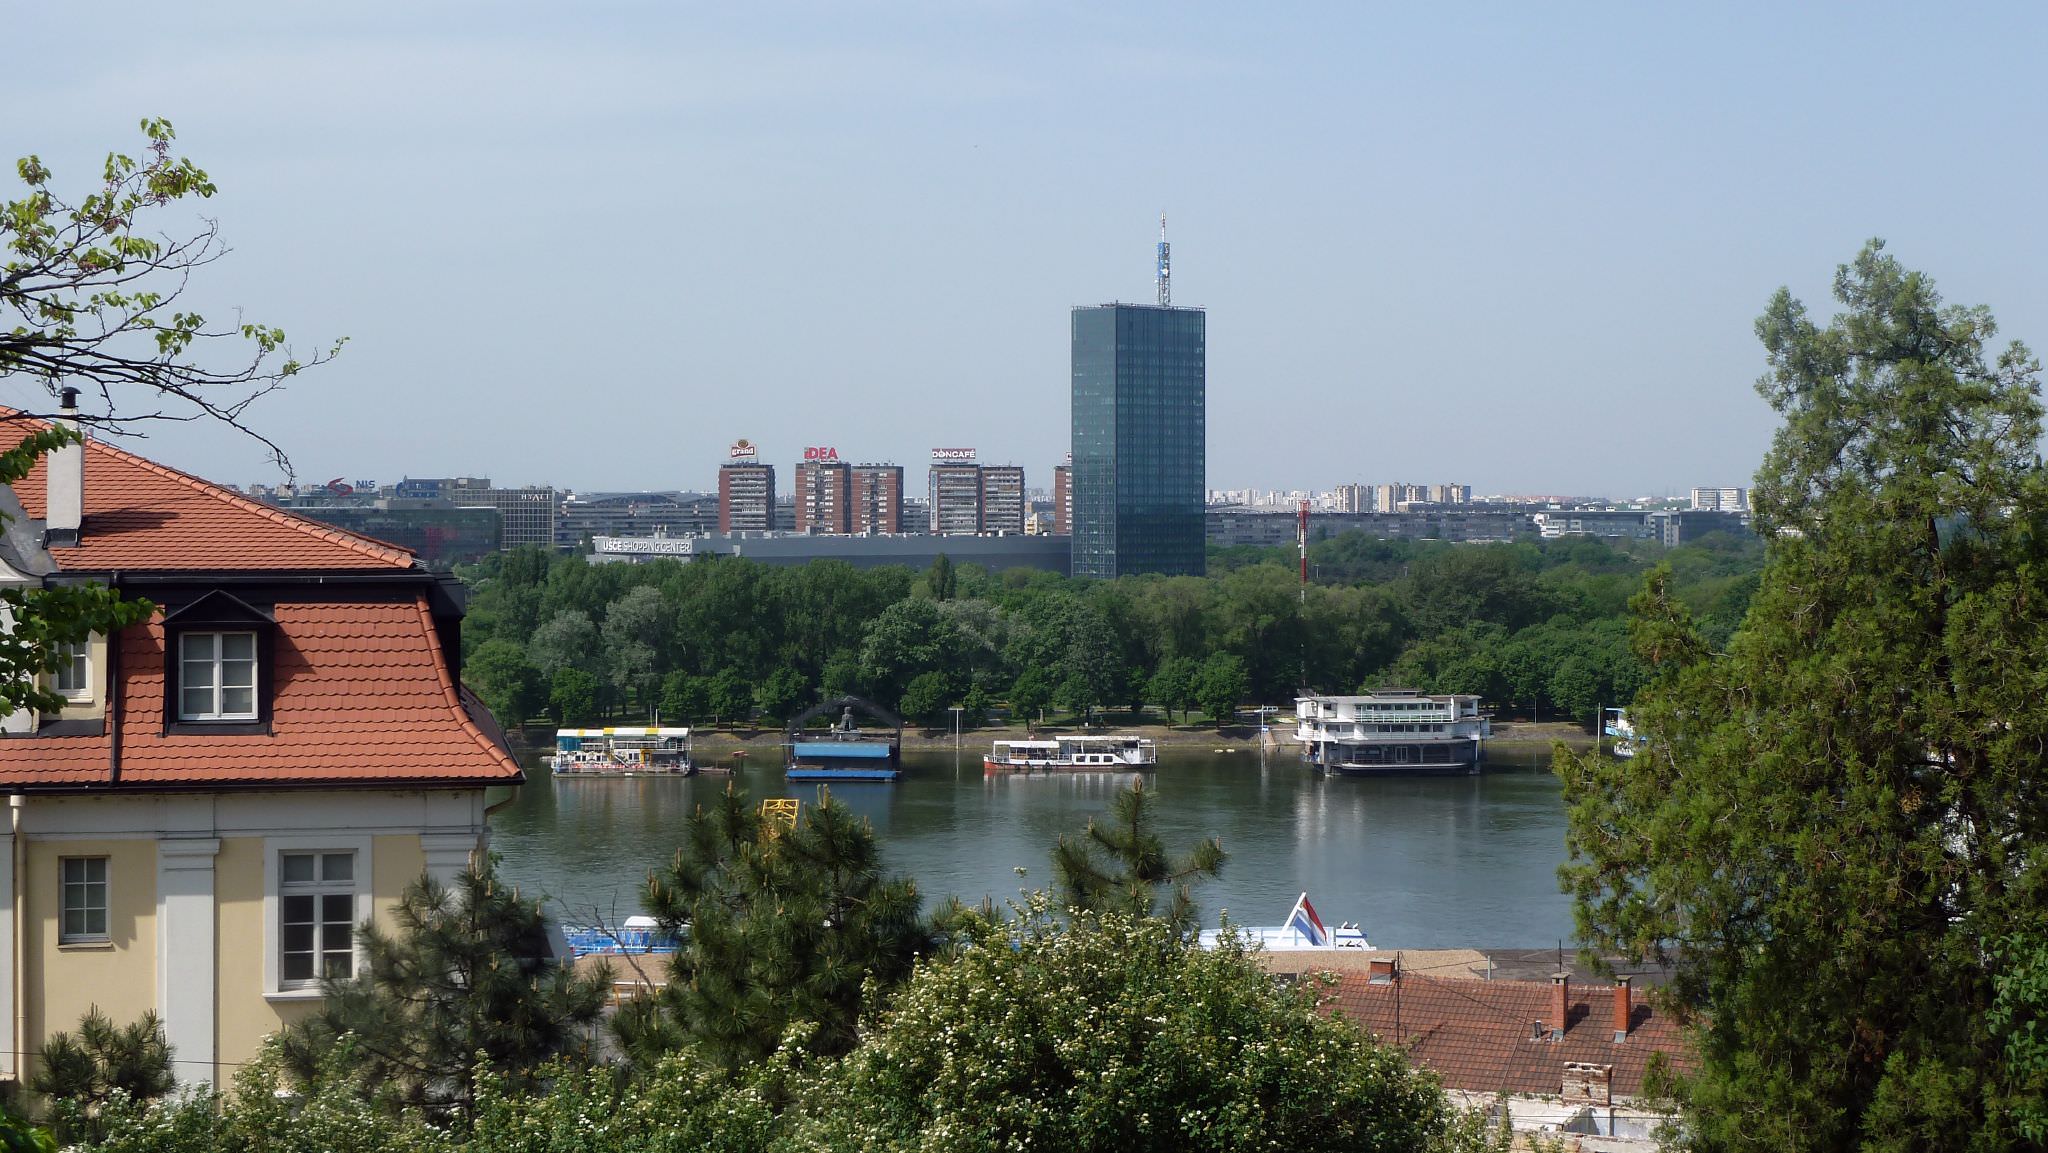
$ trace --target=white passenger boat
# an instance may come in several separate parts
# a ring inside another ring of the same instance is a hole
[[[1345,776],[1471,774],[1479,772],[1484,760],[1484,742],[1490,735],[1490,721],[1480,713],[1478,697],[1469,695],[1426,695],[1412,690],[1382,689],[1367,694],[1346,696],[1304,696],[1296,700],[1298,723],[1295,739],[1303,746],[1303,757],[1325,772]]]
[[[1612,742],[1608,749],[1614,757],[1626,759],[1633,758],[1640,749],[1640,739],[1624,708],[1610,708],[1605,711],[1604,736]]]
[[[985,774],[1049,772],[1130,772],[1151,770],[1156,767],[1157,751],[1154,740],[1134,735],[1060,735],[1050,740],[995,740],[991,752],[984,757]]]
[[[555,752],[549,762],[556,775],[625,775],[658,774],[687,775],[693,773],[689,727],[611,727],[591,729],[558,729]]]

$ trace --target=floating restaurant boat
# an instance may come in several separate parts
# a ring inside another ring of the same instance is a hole
[[[571,956],[616,956],[673,953],[679,948],[677,937],[663,933],[655,919],[644,915],[635,915],[627,918],[618,929],[588,926],[563,926],[562,931]]]
[[[1479,772],[1484,760],[1484,742],[1490,734],[1490,721],[1479,713],[1479,697],[1470,695],[1426,695],[1412,690],[1382,689],[1360,696],[1304,696],[1295,701],[1298,724],[1295,738],[1303,747],[1303,757],[1322,771],[1347,776],[1426,775],[1465,775]]]
[[[556,775],[640,775],[647,774],[688,775],[696,771],[691,758],[690,729],[686,727],[611,727],[594,729],[558,729],[556,736],[556,751],[548,761]]]
[[[899,761],[901,722],[891,714],[868,701],[849,696],[823,703],[792,720],[787,732],[789,753],[784,779],[795,782],[894,782],[902,776]],[[894,724],[893,731],[866,733],[853,720],[856,709]],[[842,709],[839,721],[824,733],[806,733],[804,725],[835,708]]]
[[[1136,772],[1156,768],[1157,750],[1153,739],[1130,735],[1060,735],[1051,740],[1006,740],[993,742],[992,750],[984,759],[984,774],[1051,772]]]

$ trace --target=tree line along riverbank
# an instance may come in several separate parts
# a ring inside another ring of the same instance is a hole
[[[825,696],[858,693],[950,738],[956,706],[964,728],[978,730],[992,718],[1029,716],[1057,723],[1234,722],[1241,705],[1290,702],[1298,688],[1344,693],[1375,685],[1478,694],[1502,716],[1588,724],[1599,705],[1629,699],[1643,675],[1627,645],[1626,604],[1655,565],[1669,566],[1673,587],[1711,636],[1732,633],[1755,587],[1763,550],[1753,538],[1717,535],[1679,549],[1587,538],[1476,545],[1377,540],[1350,533],[1314,543],[1306,588],[1281,550],[1231,550],[1215,555],[1211,576],[1088,580],[1021,570],[992,574],[940,561],[924,572],[898,567],[860,569],[832,560],[781,568],[738,559],[603,565],[537,550],[512,551],[457,573],[472,591],[464,633],[465,679],[508,724],[664,723],[769,728]]]

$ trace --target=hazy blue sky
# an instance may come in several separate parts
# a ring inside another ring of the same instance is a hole
[[[1831,270],[1875,234],[1958,302],[1991,304],[2009,336],[2048,345],[2043,267],[2048,11],[2039,5],[1383,5],[274,3],[18,5],[6,17],[13,77],[0,112],[0,152],[37,152],[75,189],[109,147],[134,148],[138,118],[162,114],[225,192],[208,206],[236,252],[206,274],[204,296],[287,328],[301,345],[347,335],[346,354],[260,412],[307,480],[466,473],[591,489],[709,487],[726,444],[744,435],[785,466],[809,443],[909,465],[916,490],[931,446],[974,446],[1045,484],[1068,439],[1068,306],[1148,298],[1158,213],[1170,215],[1177,302],[1209,308],[1209,484],[1322,488],[1352,480],[1464,481],[1480,491],[1654,493],[1748,480],[1774,423],[1750,386],[1762,367],[1751,321],[1781,283],[1827,314]],[[160,433],[144,451],[222,481],[276,480],[257,448],[224,434]]]

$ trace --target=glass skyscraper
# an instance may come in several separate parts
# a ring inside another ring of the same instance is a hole
[[[1206,437],[1205,402],[1205,312],[1193,308],[1124,304],[1074,308],[1071,315],[1072,429],[1072,574],[1105,579],[1143,573],[1202,575],[1205,571],[1204,524]]]

